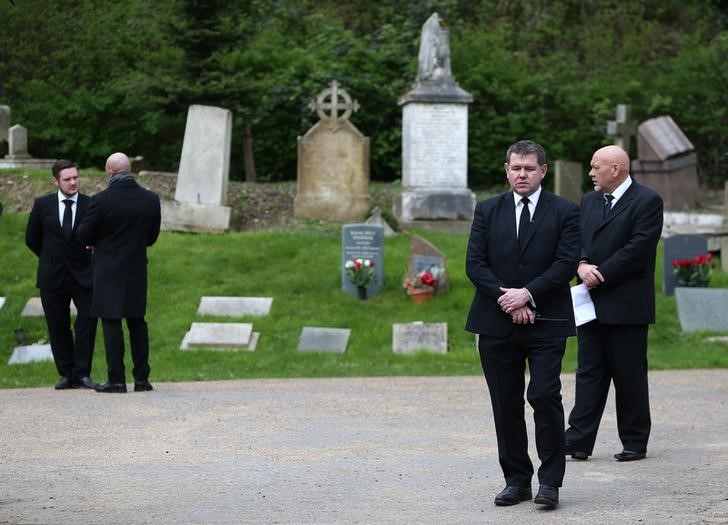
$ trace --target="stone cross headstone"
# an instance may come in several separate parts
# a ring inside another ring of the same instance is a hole
[[[4,105],[0,105],[0,143],[8,141],[8,133],[10,128],[11,116],[11,110],[9,106]]]
[[[705,237],[698,235],[676,235],[665,239],[663,243],[663,291],[666,296],[673,295],[676,284],[676,276],[674,275],[672,262],[675,260],[691,259],[698,255],[705,255],[707,252],[707,241]]]
[[[394,213],[398,221],[410,225],[417,221],[444,220],[471,221],[475,203],[475,194],[467,188],[468,106],[473,100],[472,95],[460,88],[452,75],[450,63],[449,31],[435,12],[423,26],[421,35],[418,74],[414,85],[397,103],[403,107],[402,154],[402,191],[394,200]]]
[[[367,296],[372,297],[378,294],[383,287],[384,271],[384,232],[381,226],[362,224],[347,224],[342,227],[342,249],[341,270],[342,290],[356,297],[358,291],[348,278],[344,265],[346,261],[359,258],[374,261],[374,269],[375,281],[367,286]]]
[[[410,244],[410,259],[408,271],[411,275],[416,275],[424,271],[430,272],[437,280],[436,293],[448,292],[449,287],[446,269],[446,256],[429,241],[417,235],[413,235]]]
[[[8,133],[8,153],[5,158],[12,159],[26,159],[30,158],[28,151],[28,143],[27,130],[24,126],[17,124],[9,128]]]
[[[166,201],[162,203],[162,229],[179,231],[216,232],[226,231],[230,228],[231,208],[227,206],[227,194],[232,126],[232,112],[224,108],[200,105],[191,105],[188,111],[174,201]]]
[[[309,104],[309,108],[317,113],[320,119],[304,136],[298,138],[297,192],[294,201],[294,217],[301,219],[306,218],[342,222],[363,219],[372,202],[369,192],[370,141],[349,120],[350,115],[359,109],[359,105],[335,80]]]
[[[620,104],[616,108],[616,119],[612,121],[607,121],[607,134],[614,137],[614,144],[619,146],[629,154],[630,150],[631,138],[635,133],[635,125],[630,121],[631,113],[630,105]]]
[[[300,351],[313,351],[333,353],[345,353],[347,348],[349,338],[351,329],[315,327],[303,327],[299,340],[297,349]]]
[[[685,211],[695,207],[698,191],[697,158],[694,147],[670,116],[660,116],[641,123],[638,128],[637,143],[638,159],[631,162],[631,172],[639,182],[657,191],[663,199],[665,211]]]
[[[555,193],[574,202],[580,203],[583,193],[582,189],[583,179],[583,165],[578,162],[559,160],[555,160],[555,173],[554,177],[555,187]]]
[[[406,324],[393,324],[393,352],[397,353],[410,354],[420,351],[425,351],[444,354],[447,353],[447,323],[429,323],[415,322]]]

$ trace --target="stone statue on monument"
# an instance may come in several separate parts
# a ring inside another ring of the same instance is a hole
[[[422,27],[420,45],[418,59],[419,63],[417,81],[452,81],[452,76],[450,60],[449,30],[445,29],[443,21],[440,19],[437,13],[433,13]]]

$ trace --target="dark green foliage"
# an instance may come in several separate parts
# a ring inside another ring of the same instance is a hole
[[[393,180],[401,176],[401,110],[396,101],[410,86],[416,74],[420,27],[434,10],[451,26],[452,68],[460,85],[476,97],[470,109],[469,157],[471,185],[489,186],[502,181],[502,154],[509,143],[527,137],[543,143],[550,157],[588,162],[593,149],[610,141],[604,130],[618,103],[631,104],[635,121],[670,114],[697,148],[703,183],[722,183],[728,161],[728,34],[723,2],[667,0],[471,0],[367,2],[359,0],[247,0],[69,1],[20,0],[0,3],[0,79],[3,87],[0,102],[13,108],[13,121],[28,127],[31,153],[41,157],[72,157],[84,165],[100,166],[112,150],[144,156],[148,168],[173,171],[177,167],[188,105],[216,104],[234,111],[231,177],[242,179],[242,129],[246,123],[252,126],[258,175],[261,180],[294,180],[296,173],[296,140],[317,120],[306,105],[335,78],[363,106],[351,121],[371,139],[371,172],[374,180]]]

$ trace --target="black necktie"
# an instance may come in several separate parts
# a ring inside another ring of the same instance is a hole
[[[611,205],[612,201],[614,198],[614,196],[610,194],[605,194],[604,197],[605,200],[604,205],[603,218],[606,218],[611,210]]]
[[[66,239],[68,242],[71,238],[72,234],[72,208],[73,200],[69,199],[65,199],[62,201],[65,205],[65,208],[63,216],[62,228]]]
[[[527,233],[530,221],[529,199],[525,197],[521,200],[523,207],[520,217],[519,224],[518,237],[519,241],[519,245],[522,245]]]

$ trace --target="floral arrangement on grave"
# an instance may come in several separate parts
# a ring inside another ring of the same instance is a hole
[[[410,295],[430,292],[431,293],[435,291],[437,287],[437,279],[436,275],[440,272],[433,268],[423,271],[416,274],[407,273],[403,280],[403,287],[408,294]]]
[[[702,287],[707,286],[712,276],[712,272],[716,265],[712,260],[713,256],[710,252],[705,255],[698,255],[691,259],[679,260],[674,260],[672,263],[678,286],[697,287]]]
[[[369,259],[365,259],[357,258],[358,259],[347,260],[344,265],[348,277],[351,283],[358,288],[366,288],[371,283],[376,282],[376,276],[374,270],[375,262]]]

